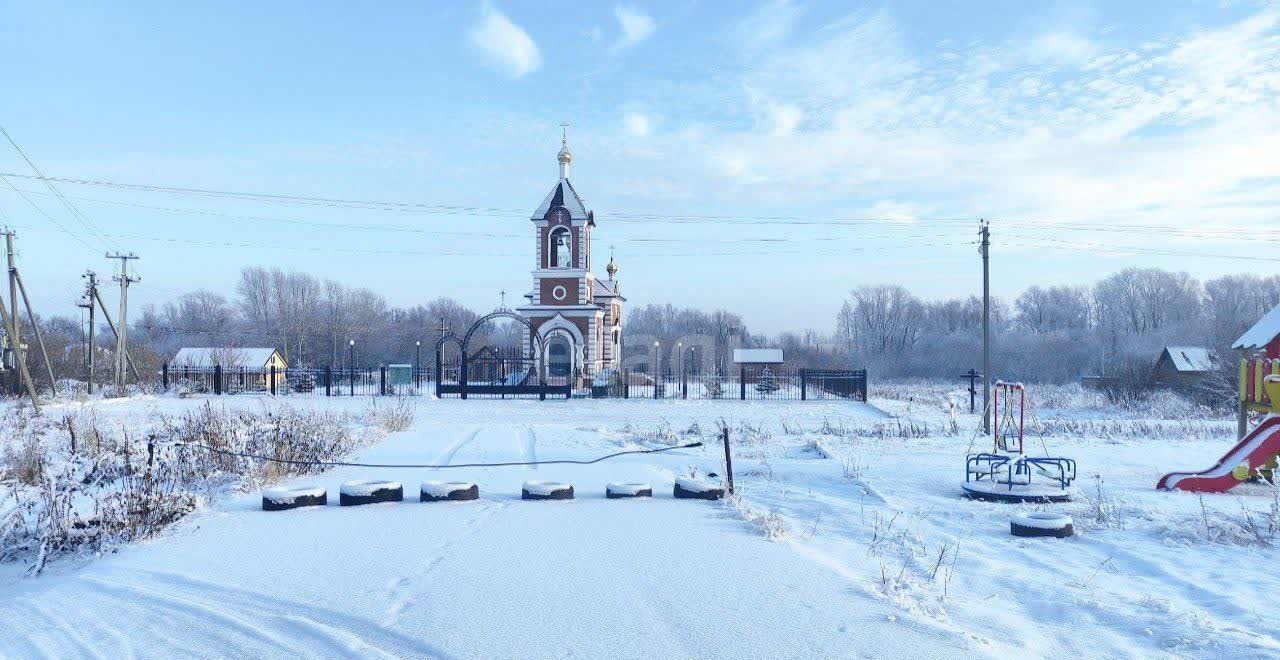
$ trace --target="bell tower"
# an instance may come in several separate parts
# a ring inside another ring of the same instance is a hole
[[[569,169],[574,157],[567,144],[567,132],[562,129],[562,145],[556,156],[559,170],[559,179],[530,218],[534,228],[535,262],[532,272],[533,288],[526,296],[529,303],[519,309],[530,321],[547,346],[552,335],[573,344],[570,356],[577,374],[584,376],[620,363],[620,318],[622,299],[618,293],[612,270],[607,281],[597,280],[592,270],[592,235],[596,225],[594,213],[587,208],[569,180]]]

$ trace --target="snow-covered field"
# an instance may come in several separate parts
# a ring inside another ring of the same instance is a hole
[[[954,413],[941,389],[918,385],[888,388],[868,406],[847,402],[418,400],[413,426],[356,452],[354,460],[384,463],[460,463],[593,458],[607,453],[704,440],[707,446],[582,465],[431,470],[343,468],[284,482],[328,486],[328,507],[263,513],[258,489],[214,499],[158,536],[98,557],[63,557],[32,578],[24,561],[0,564],[0,657],[284,657],[631,658],[1278,657],[1280,646],[1274,623],[1280,620],[1280,514],[1274,489],[1257,484],[1215,497],[1156,492],[1152,487],[1165,471],[1209,467],[1233,442],[1234,424],[1162,401],[1150,412],[1113,410],[1073,397],[1041,397],[1033,424],[1051,453],[1077,458],[1081,475],[1076,502],[1044,507],[1074,516],[1077,535],[1066,540],[1014,538],[1008,532],[1013,506],[961,500],[965,451],[985,447],[973,415]],[[146,398],[91,404],[103,424],[138,425],[152,411],[173,414],[205,405],[260,408],[284,405],[359,412],[368,399],[234,397],[211,399]],[[732,430],[737,497],[720,503],[671,499],[675,477],[725,471],[715,432],[722,419]],[[405,502],[337,507],[338,485],[350,479],[402,480]],[[418,484],[425,480],[474,481],[481,487],[478,502],[418,503]],[[521,484],[531,480],[568,482],[577,490],[573,501],[522,502]],[[605,500],[608,482],[652,482],[653,499]],[[51,417],[75,407],[50,408]]]

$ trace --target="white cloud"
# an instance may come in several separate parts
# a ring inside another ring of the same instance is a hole
[[[649,38],[656,31],[657,23],[653,18],[639,9],[620,4],[615,6],[614,13],[622,32],[621,38],[614,47],[620,49],[629,48]]]
[[[495,8],[487,4],[482,7],[482,16],[480,22],[469,32],[472,43],[478,47],[492,66],[516,78],[521,77],[539,68],[542,62],[538,47],[528,33]]]
[[[624,116],[624,123],[628,132],[634,136],[645,136],[649,134],[651,130],[651,125],[650,121],[645,115],[631,111]]]
[[[1238,23],[1131,45],[1063,36],[946,45],[934,51],[913,51],[888,13],[862,13],[752,54],[733,87],[719,76],[689,95],[694,107],[712,105],[731,110],[701,136],[677,141],[666,135],[654,140],[655,151],[685,154],[663,162],[701,163],[702,196],[718,191],[725,199],[764,198],[774,189],[804,190],[813,203],[862,195],[899,204],[928,199],[930,208],[949,216],[970,215],[1171,222],[1257,222],[1261,209],[1280,210],[1280,15],[1280,11],[1266,10]],[[910,216],[901,208],[882,206],[875,211],[881,217]]]
[[[761,4],[734,25],[730,33],[737,44],[750,48],[764,47],[779,42],[791,34],[795,24],[802,11],[792,0],[772,0]]]
[[[1052,32],[1041,35],[1033,40],[1030,46],[1030,57],[1035,60],[1068,64],[1082,64],[1092,59],[1099,52],[1099,47],[1089,39],[1069,32]]]

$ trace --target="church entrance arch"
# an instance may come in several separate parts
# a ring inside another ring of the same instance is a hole
[[[451,335],[442,338],[437,344],[437,362],[440,367],[439,373],[446,373],[448,368],[443,362],[443,349],[448,338],[454,340],[459,348],[457,382],[452,384],[441,378],[437,378],[437,395],[457,394],[465,400],[470,395],[488,395],[507,396],[536,395],[545,400],[546,394],[570,396],[569,383],[562,386],[548,385],[545,366],[544,341],[525,317],[505,307],[500,308],[476,320],[459,340]],[[505,319],[523,326],[521,334],[530,339],[515,350],[478,345],[479,333],[489,322]]]

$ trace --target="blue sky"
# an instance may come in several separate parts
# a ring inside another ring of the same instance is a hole
[[[576,3],[572,2],[390,3],[1,3],[0,52],[9,64],[0,94],[0,121],[49,177],[443,206],[393,209],[281,203],[68,184],[59,187],[107,238],[98,237],[33,179],[8,179],[79,238],[70,237],[0,184],[0,222],[17,226],[25,276],[42,313],[71,313],[84,268],[111,269],[100,253],[117,244],[142,256],[131,300],[159,303],[197,286],[229,292],[243,265],[280,265],[379,290],[395,304],[415,304],[445,294],[481,309],[528,289],[532,247],[527,217],[555,181],[560,122],[571,122],[572,181],[598,214],[597,255],[616,244],[624,291],[634,305],[658,302],[733,309],[760,331],[832,327],[844,291],[860,283],[898,282],[927,297],[969,295],[980,288],[974,218],[993,219],[996,292],[1008,296],[1031,284],[1088,281],[1131,264],[1184,269],[1197,276],[1280,270],[1274,229],[1280,201],[1280,8],[1265,2],[1042,3],[992,2]],[[30,174],[25,162],[3,144],[0,172]]]

